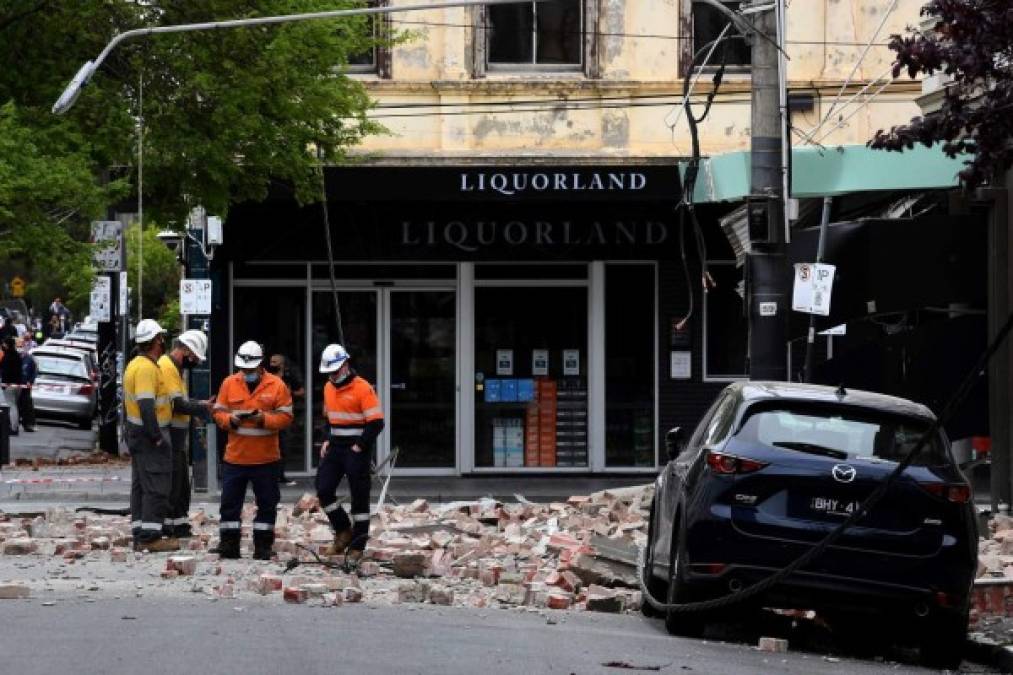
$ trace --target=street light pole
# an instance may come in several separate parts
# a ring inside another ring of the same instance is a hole
[[[129,30],[114,36],[94,61],[88,61],[82,66],[62,93],[51,109],[54,114],[64,114],[74,105],[82,90],[115,47],[128,40],[154,35],[260,26],[311,20],[321,20],[355,16],[381,15],[402,12],[444,9],[461,7],[555,2],[560,0],[453,0],[448,2],[392,7],[373,7],[229,20],[153,27]]]

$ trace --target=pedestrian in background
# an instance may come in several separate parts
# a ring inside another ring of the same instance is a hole
[[[172,484],[172,454],[169,430],[172,414],[172,408],[157,361],[165,351],[164,331],[155,320],[145,319],[138,323],[135,332],[135,340],[138,352],[127,365],[123,378],[125,434],[132,464],[131,511],[135,550],[158,552],[179,550],[178,539],[162,537],[165,519],[169,513],[169,500]]]
[[[253,526],[254,559],[269,560],[272,554],[277,507],[280,497],[277,464],[280,460],[278,432],[288,427],[294,419],[291,393],[282,380],[263,369],[263,348],[256,342],[249,341],[240,346],[233,361],[238,371],[223,381],[213,407],[213,416],[218,426],[229,433],[222,470],[223,482],[220,509],[220,541],[218,552],[221,558],[240,558],[242,508],[248,483],[252,485],[257,508]]]
[[[172,414],[170,425],[170,437],[172,452],[172,482],[169,498],[169,513],[165,521],[164,534],[177,538],[186,538],[192,535],[189,516],[191,486],[189,473],[190,467],[187,445],[191,416],[209,416],[210,402],[188,399],[188,390],[182,371],[204,362],[207,348],[207,339],[203,332],[196,330],[187,330],[173,341],[172,350],[160,357],[157,364],[165,386],[165,395],[171,400]]]
[[[37,376],[37,364],[31,353],[34,343],[30,335],[26,335],[19,344],[19,351],[22,361],[22,381],[23,387],[20,391],[18,408],[22,425],[26,432],[34,432],[36,422],[35,418],[34,405],[32,398],[32,388]]]
[[[8,335],[0,343],[0,353],[3,357],[0,361],[0,382],[2,386],[4,398],[9,408],[11,434],[19,434],[20,418],[19,401],[23,376],[22,359],[16,348],[15,337]]]
[[[293,399],[294,408],[305,396],[305,389],[297,370],[290,367],[290,361],[285,355],[277,353],[270,356],[266,371],[280,377],[289,389]],[[279,432],[279,444],[281,456],[279,463],[279,483],[291,486],[297,485],[295,481],[289,481],[285,474],[285,464],[294,436],[293,431],[290,427]]]

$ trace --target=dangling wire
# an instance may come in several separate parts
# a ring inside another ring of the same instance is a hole
[[[333,254],[328,201],[322,151],[318,145],[318,173],[320,178],[322,211],[328,263],[329,276],[334,309],[337,341],[344,346],[344,341],[342,325],[343,325],[340,307],[339,297],[334,268],[335,264]]]

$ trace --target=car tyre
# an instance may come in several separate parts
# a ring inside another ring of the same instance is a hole
[[[967,637],[968,613],[965,611],[959,614],[947,614],[938,616],[931,620],[923,632],[919,651],[922,664],[932,668],[950,670],[957,670],[963,660],[964,648]]]
[[[672,551],[670,557],[667,602],[671,604],[680,604],[689,602],[693,599],[685,582],[685,530],[680,524],[677,531],[672,534]],[[706,619],[704,614],[700,612],[676,612],[668,609],[665,616],[665,626],[669,634],[686,637],[693,637],[697,638],[702,636],[706,625]],[[679,523],[680,519],[678,514],[673,522]]]
[[[653,598],[661,600],[667,597],[667,588],[664,582],[653,574],[654,566],[654,541],[656,534],[656,510],[655,503],[652,499],[649,518],[647,543],[644,555],[644,565],[641,571],[644,586]],[[663,614],[655,609],[645,598],[641,604],[641,610],[644,615],[651,618],[660,618]]]

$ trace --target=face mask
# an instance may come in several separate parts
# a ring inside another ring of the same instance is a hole
[[[255,372],[250,373],[244,373],[244,379],[247,384],[255,384],[259,379],[259,373]]]

